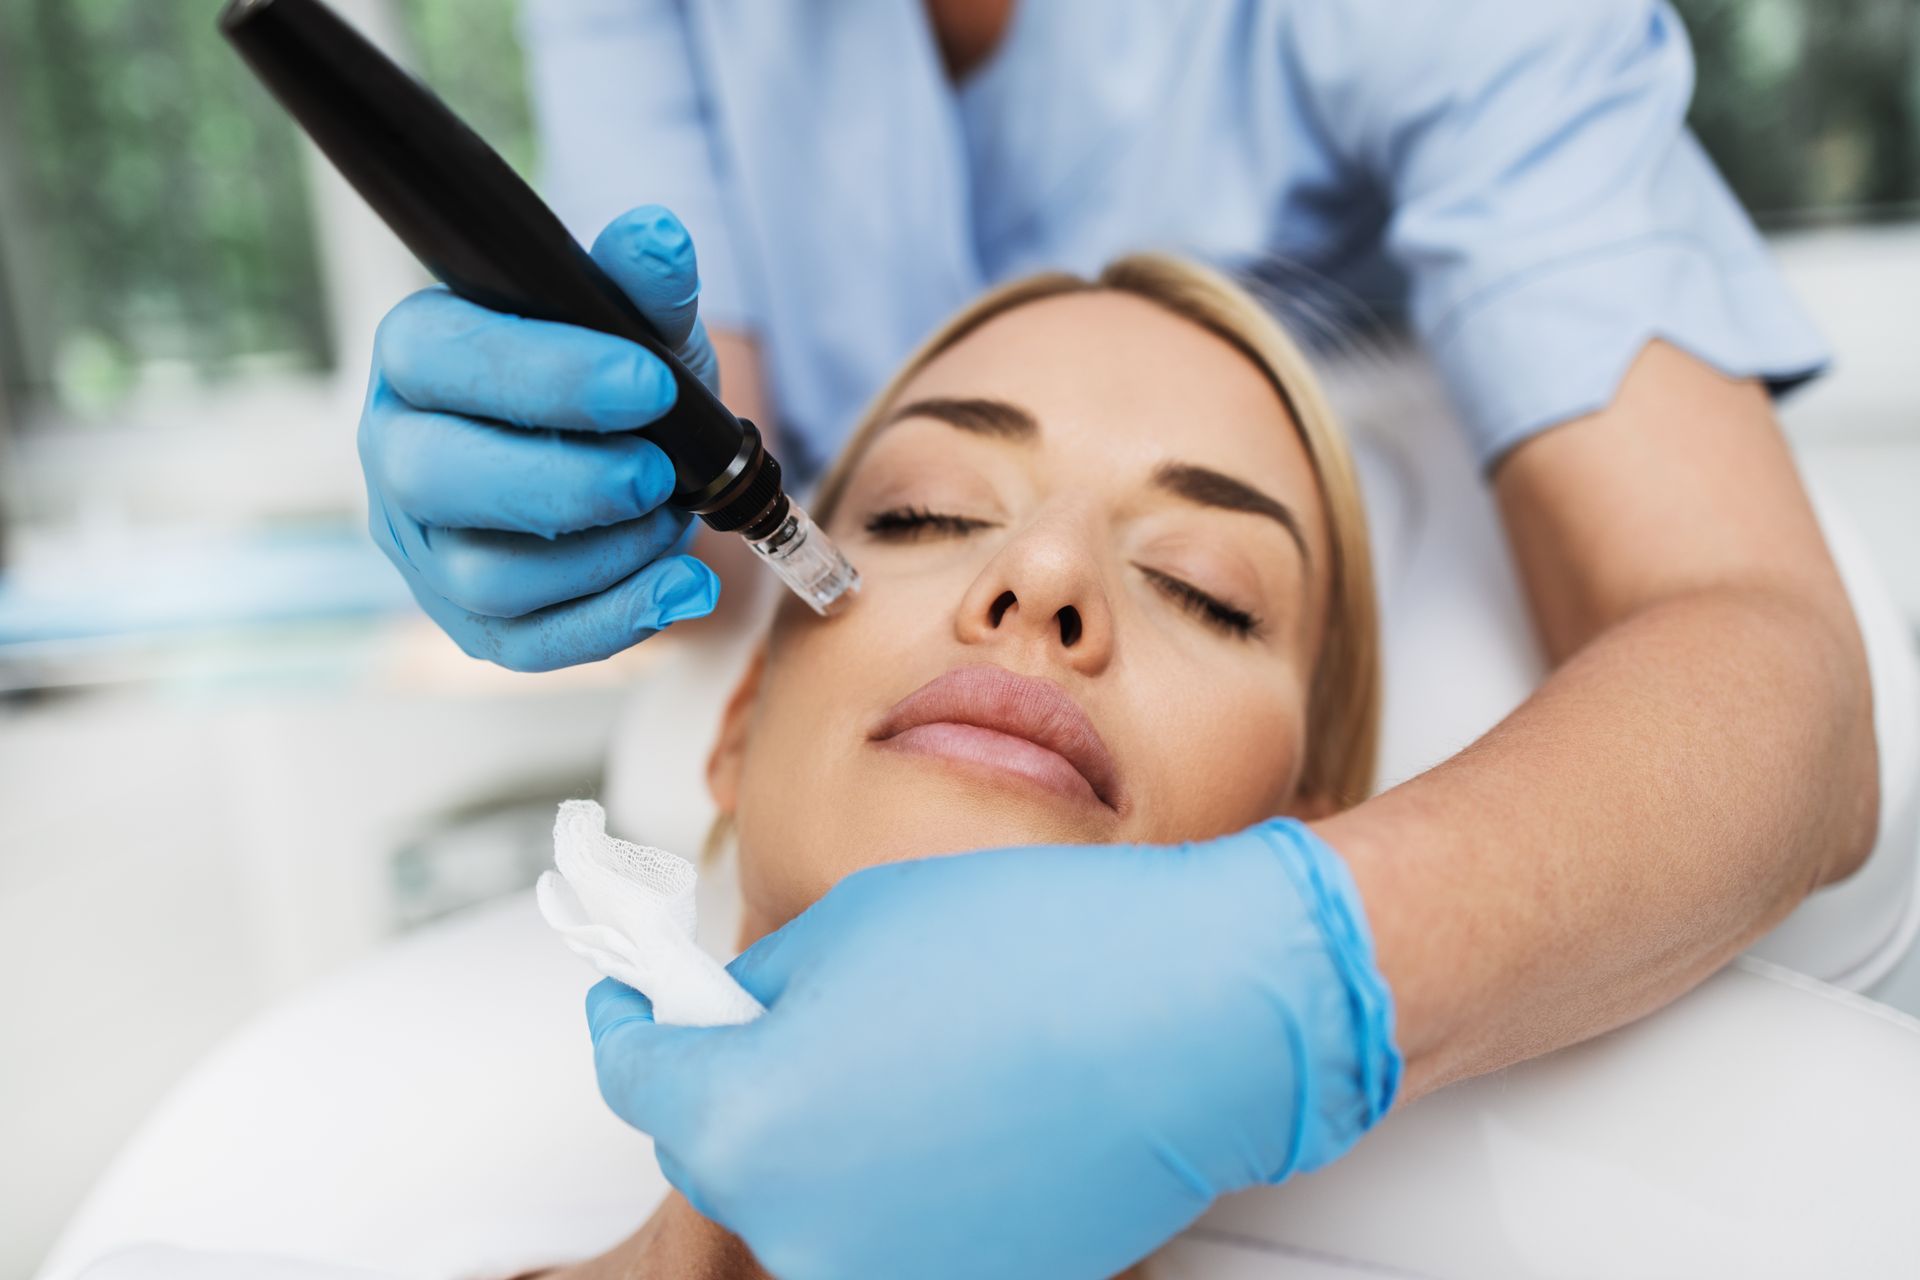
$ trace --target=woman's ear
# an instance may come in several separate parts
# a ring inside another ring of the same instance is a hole
[[[718,734],[707,761],[707,779],[711,797],[719,814],[731,817],[737,809],[741,776],[749,734],[752,707],[758,694],[765,667],[766,646],[762,644],[756,647],[723,710]]]

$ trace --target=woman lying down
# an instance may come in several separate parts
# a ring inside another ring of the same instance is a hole
[[[1379,691],[1375,605],[1364,516],[1351,458],[1300,351],[1253,299],[1217,274],[1169,258],[1129,257],[1091,281],[1046,274],[992,291],[931,338],[879,397],[823,486],[813,511],[865,577],[858,605],[828,624],[788,599],[727,702],[707,770],[712,796],[738,850],[744,946],[801,913],[840,879],[868,865],[966,850],[1045,843],[1176,843],[1236,832],[1275,816],[1318,817],[1365,797],[1374,767]],[[625,1243],[550,1277],[757,1277],[765,1274],[745,1246],[674,1192]],[[1125,1274],[1153,1276],[1151,1260]]]

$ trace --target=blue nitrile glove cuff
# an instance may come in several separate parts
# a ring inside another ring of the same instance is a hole
[[[1267,1180],[1276,1184],[1292,1174],[1320,1168],[1341,1156],[1389,1111],[1397,1093],[1404,1062],[1393,1036],[1394,1012],[1392,994],[1376,963],[1372,937],[1358,889],[1342,857],[1307,826],[1296,819],[1278,818],[1249,829],[1280,862],[1317,928],[1326,958],[1338,979],[1336,984],[1319,988],[1321,999],[1344,1001],[1344,1015],[1353,1032],[1348,1045],[1320,1038],[1311,1043],[1315,1068],[1301,1076],[1300,1122],[1291,1159]],[[1311,1097],[1314,1086],[1347,1081],[1345,1098]],[[1306,1061],[1310,1047],[1301,1045],[1301,1058]]]

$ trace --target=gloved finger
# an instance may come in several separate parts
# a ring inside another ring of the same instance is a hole
[[[586,432],[628,431],[655,421],[673,405],[677,391],[669,368],[640,345],[596,330],[496,313],[436,286],[405,298],[383,319],[375,339],[374,365],[397,395],[416,408],[474,416],[526,427],[549,427]]]
[[[703,1217],[728,1229],[732,1229],[722,1209],[708,1197],[683,1162],[656,1136],[654,1144],[654,1152],[657,1164],[666,1180],[685,1197],[691,1206]]]
[[[696,310],[700,290],[696,252],[685,227],[673,213],[660,205],[645,205],[626,212],[607,226],[596,239],[590,254],[651,322],[670,349],[702,381],[717,391],[717,362]]]
[[[803,929],[804,913],[783,927],[761,937],[727,965],[728,972],[748,993],[770,1010],[774,1009],[790,983],[796,959],[802,950],[798,930]]]
[[[697,1104],[711,1084],[713,1073],[710,1068],[715,1048],[737,1028],[696,1028],[656,1024],[647,998],[621,984],[605,980],[588,992],[587,1010],[597,1079],[604,1100],[620,1119],[667,1145],[684,1135],[702,1110]]]
[[[825,938],[829,947],[846,933],[853,919],[875,909],[874,900],[889,879],[896,879],[917,864],[935,865],[942,859],[925,859],[907,863],[889,862],[857,870],[830,888],[828,892],[778,929],[759,938],[727,966],[730,976],[772,1013],[795,976],[821,949],[817,942]]]
[[[590,988],[585,997],[585,1007],[591,1038],[596,1046],[606,1030],[624,1020],[636,1018],[651,1022],[654,1018],[650,999],[635,988],[604,976]]]
[[[674,545],[669,549],[668,554],[688,554],[704,526],[700,521],[689,518],[685,528]]]
[[[702,1216],[712,1220],[713,1216],[703,1204],[702,1200],[689,1172],[681,1162],[660,1142],[656,1139],[654,1146],[654,1155],[663,1175],[669,1183],[682,1193]]]
[[[599,436],[523,431],[451,414],[412,410],[395,401],[385,402],[361,437],[362,464],[369,480],[393,506],[422,522],[433,526],[509,530],[548,537],[632,520],[661,506],[673,494],[674,466],[657,444],[633,434]]]
[[[639,519],[551,539],[492,530],[425,528],[420,548],[408,558],[426,585],[445,600],[469,612],[496,618],[518,618],[563,602],[597,594],[674,551],[683,538],[690,516],[664,506]]]
[[[711,613],[720,590],[718,577],[696,558],[682,555],[658,560],[603,591],[515,618],[492,617],[460,608],[431,590],[409,564],[400,567],[421,607],[469,655],[519,672],[541,672],[612,657],[672,623]]]

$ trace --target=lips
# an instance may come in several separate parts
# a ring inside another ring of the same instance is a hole
[[[1060,795],[1095,803],[1118,812],[1123,798],[1113,758],[1083,710],[1057,686],[987,664],[953,669],[923,686],[893,706],[871,733],[871,739],[890,748],[942,757],[1018,775]]]

